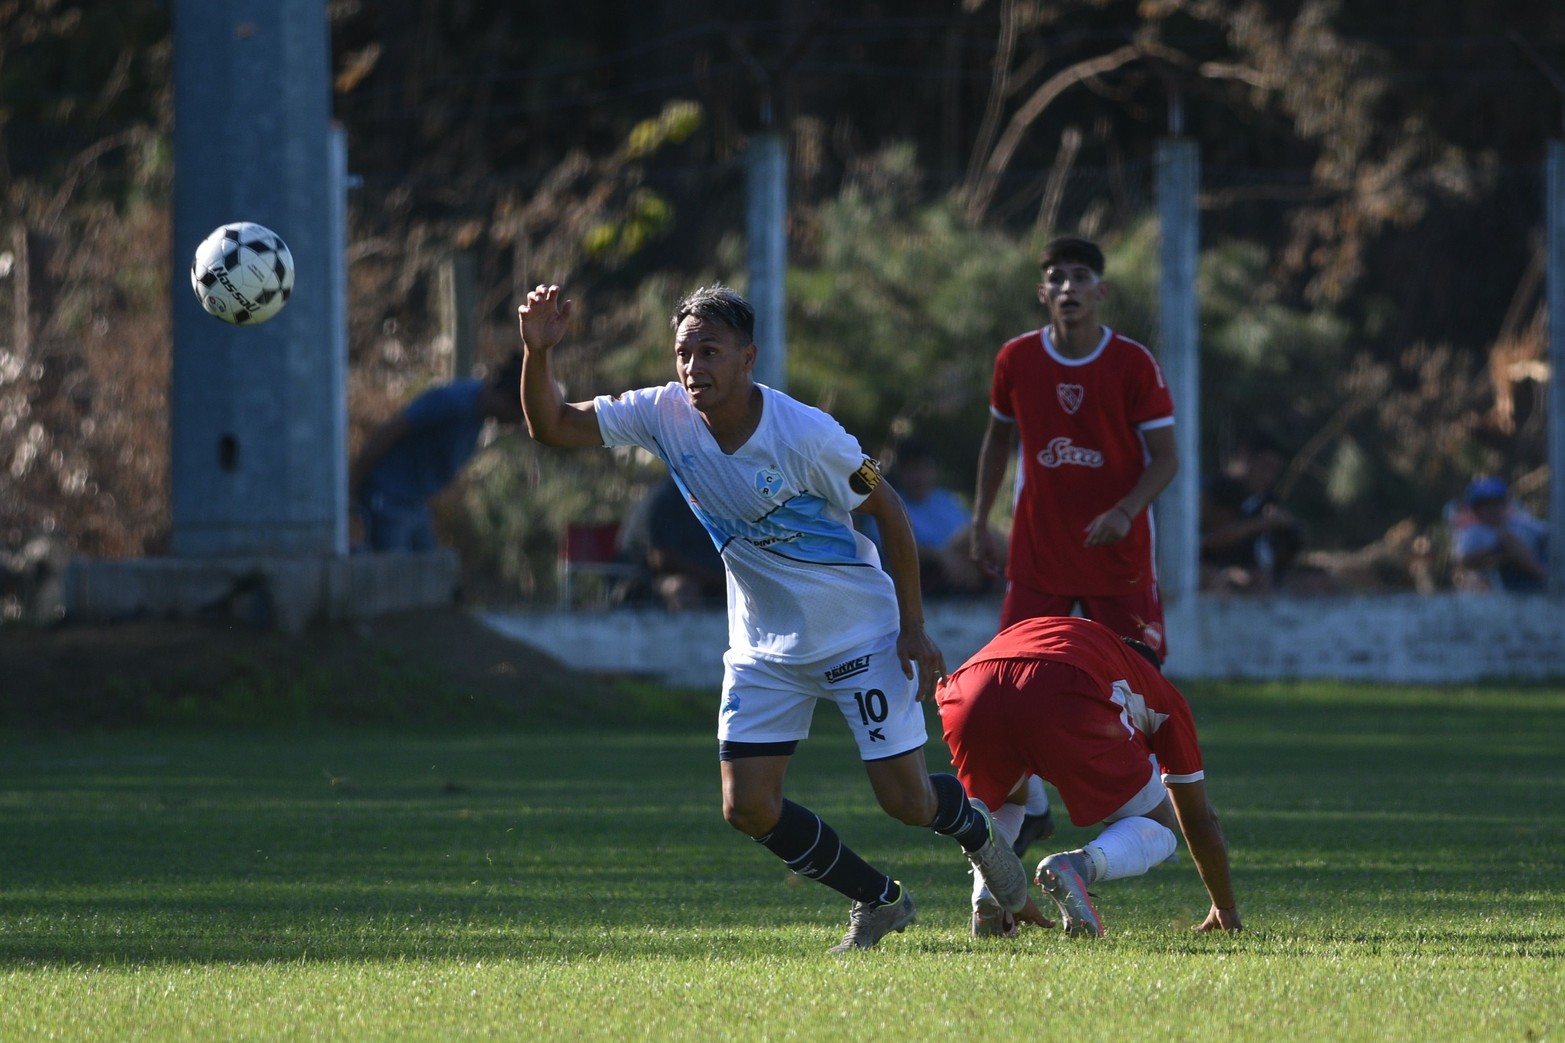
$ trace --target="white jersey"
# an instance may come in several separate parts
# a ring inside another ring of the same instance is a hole
[[[899,617],[894,588],[871,543],[853,527],[849,512],[867,497],[851,488],[848,479],[867,464],[861,446],[832,416],[762,385],[763,409],[758,427],[741,449],[727,455],[719,447],[681,385],[672,383],[593,400],[605,446],[640,445],[661,458],[719,549],[726,568],[730,649],[779,662],[813,662],[898,631]]]

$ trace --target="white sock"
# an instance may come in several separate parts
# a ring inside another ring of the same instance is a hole
[[[1029,777],[1027,787],[1026,814],[1033,816],[1043,815],[1050,810],[1050,802],[1041,777],[1034,775]]]
[[[995,831],[1003,846],[1008,848],[1013,845],[1019,833],[1025,812],[1023,805],[1006,802],[991,812],[995,826]]]
[[[1152,866],[1167,859],[1175,850],[1177,841],[1173,833],[1162,825],[1148,818],[1133,816],[1112,823],[1092,842],[1084,846],[1084,851],[1092,862],[1093,882],[1143,875]]]

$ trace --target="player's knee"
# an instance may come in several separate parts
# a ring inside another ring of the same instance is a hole
[[[878,795],[882,809],[891,817],[905,824],[918,827],[927,826],[934,818],[939,808],[934,793],[927,786],[922,789],[899,789],[893,792],[883,792]]]
[[[782,813],[781,800],[750,800],[724,799],[723,818],[733,828],[751,837],[766,836],[777,824]]]
[[[1174,853],[1177,843],[1173,832],[1149,818],[1133,816],[1111,823],[1096,839],[1083,848],[1096,865],[1095,880],[1110,880],[1142,875]]]

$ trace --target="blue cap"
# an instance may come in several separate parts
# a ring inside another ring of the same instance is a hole
[[[1466,503],[1470,506],[1480,503],[1505,500],[1508,495],[1508,486],[1501,478],[1491,476],[1474,479],[1469,486],[1466,493]]]

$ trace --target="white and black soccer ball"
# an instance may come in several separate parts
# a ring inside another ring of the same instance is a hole
[[[250,222],[236,222],[220,226],[196,248],[191,269],[192,286],[205,311],[223,321],[238,325],[253,325],[267,321],[278,313],[289,299],[294,285],[295,273],[291,253],[282,238],[266,227]]]

